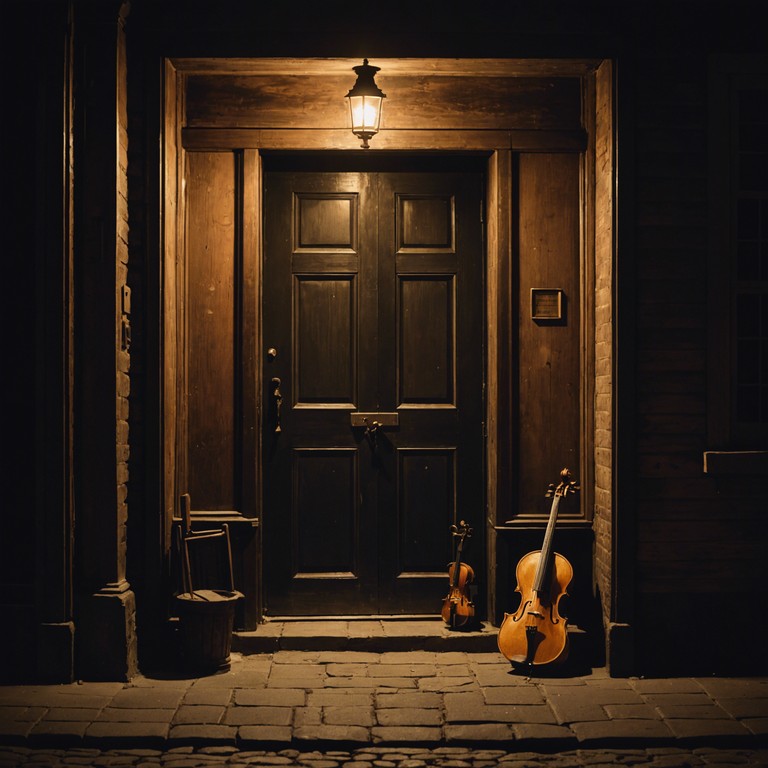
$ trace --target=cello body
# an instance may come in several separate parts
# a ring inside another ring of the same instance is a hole
[[[499,650],[514,666],[527,668],[564,661],[568,654],[567,620],[559,614],[559,603],[573,577],[573,568],[566,558],[553,551],[552,544],[560,500],[569,493],[574,493],[579,489],[567,468],[560,472],[561,481],[557,487],[550,485],[547,496],[552,498],[550,515],[541,550],[529,552],[520,559],[516,569],[517,591],[521,596],[520,605],[514,614],[505,613],[497,638]]]
[[[568,653],[567,619],[559,615],[558,604],[573,576],[573,569],[569,561],[558,553],[554,552],[548,589],[538,594],[533,588],[535,576],[541,557],[541,550],[536,550],[528,553],[521,558],[516,568],[517,592],[521,593],[521,602],[515,614],[505,613],[498,635],[498,647],[502,654],[514,664],[529,664],[538,665],[565,661]]]

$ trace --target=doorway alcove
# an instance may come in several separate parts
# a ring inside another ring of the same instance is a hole
[[[477,500],[483,530],[476,530],[487,618],[496,623],[510,606],[515,563],[526,551],[539,547],[548,512],[543,493],[565,463],[575,472],[582,486],[579,501],[562,513],[557,545],[581,574],[572,602],[586,618],[594,591],[602,597],[602,621],[608,624],[621,558],[615,547],[612,500],[611,420],[613,219],[613,82],[611,62],[601,60],[371,59],[381,69],[376,81],[387,95],[380,131],[365,156],[475,157],[484,171],[484,201],[480,212],[484,236],[484,336],[476,341],[483,349],[483,448],[484,498]],[[163,551],[170,552],[172,522],[178,498],[207,465],[199,449],[201,432],[212,427],[221,478],[227,478],[218,500],[192,507],[197,524],[228,520],[235,540],[238,588],[247,596],[240,626],[252,629],[265,613],[260,533],[271,511],[264,508],[264,428],[270,404],[264,378],[268,340],[262,337],[263,283],[263,173],[265,156],[277,153],[363,155],[349,128],[345,94],[353,82],[353,59],[166,59],[162,124],[163,174],[161,212],[162,357],[157,362],[162,384],[161,408]],[[193,284],[200,277],[226,287],[224,302],[212,311],[228,318],[212,338],[195,331],[195,312],[204,308]],[[566,301],[567,313],[550,321],[535,320],[531,309],[531,289],[560,292]],[[190,274],[192,249],[206,251],[209,273]],[[213,365],[200,365],[201,345],[218,352]],[[190,200],[196,199],[197,211],[211,210],[210,219],[190,218]],[[217,403],[214,415],[199,403]]]

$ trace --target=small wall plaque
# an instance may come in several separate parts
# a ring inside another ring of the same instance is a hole
[[[563,318],[563,291],[559,289],[531,289],[531,316],[533,320],[546,321],[561,321]]]

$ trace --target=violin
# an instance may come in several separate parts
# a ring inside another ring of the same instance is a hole
[[[458,538],[458,542],[455,561],[449,564],[448,571],[450,582],[449,592],[444,600],[441,615],[446,624],[452,629],[458,629],[466,626],[475,615],[475,606],[469,595],[469,584],[474,580],[474,570],[467,564],[461,562],[461,555],[465,539],[471,537],[472,531],[462,519],[459,526],[452,525],[450,530],[453,536]]]
[[[516,667],[528,667],[565,661],[568,654],[567,620],[559,614],[559,602],[573,577],[573,568],[565,557],[551,550],[560,499],[579,490],[578,485],[571,478],[570,471],[566,468],[560,472],[560,483],[555,487],[552,483],[546,495],[553,499],[542,549],[528,553],[521,558],[516,568],[517,590],[521,595],[521,602],[515,614],[505,613],[497,638],[499,650]]]

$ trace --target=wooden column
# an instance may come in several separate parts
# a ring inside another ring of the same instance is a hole
[[[512,200],[511,195],[512,152],[507,149],[497,149],[489,158],[488,167],[486,227],[487,235],[487,376],[486,391],[487,413],[486,421],[487,499],[487,546],[489,567],[488,588],[488,614],[492,621],[503,612],[498,603],[499,564],[497,560],[497,527],[505,518],[505,513],[510,507],[509,488],[510,466],[510,418],[512,397],[509,361],[510,357],[511,317],[510,313],[511,227]]]
[[[85,0],[75,5],[75,29],[78,56],[83,70],[77,73],[84,89],[76,106],[75,185],[79,215],[76,221],[76,270],[75,350],[79,400],[76,404],[76,645],[79,676],[86,679],[129,679],[136,672],[135,597],[126,578],[126,495],[128,440],[127,402],[128,388],[130,300],[125,288],[127,264],[127,155],[126,80],[124,25],[129,3]]]

